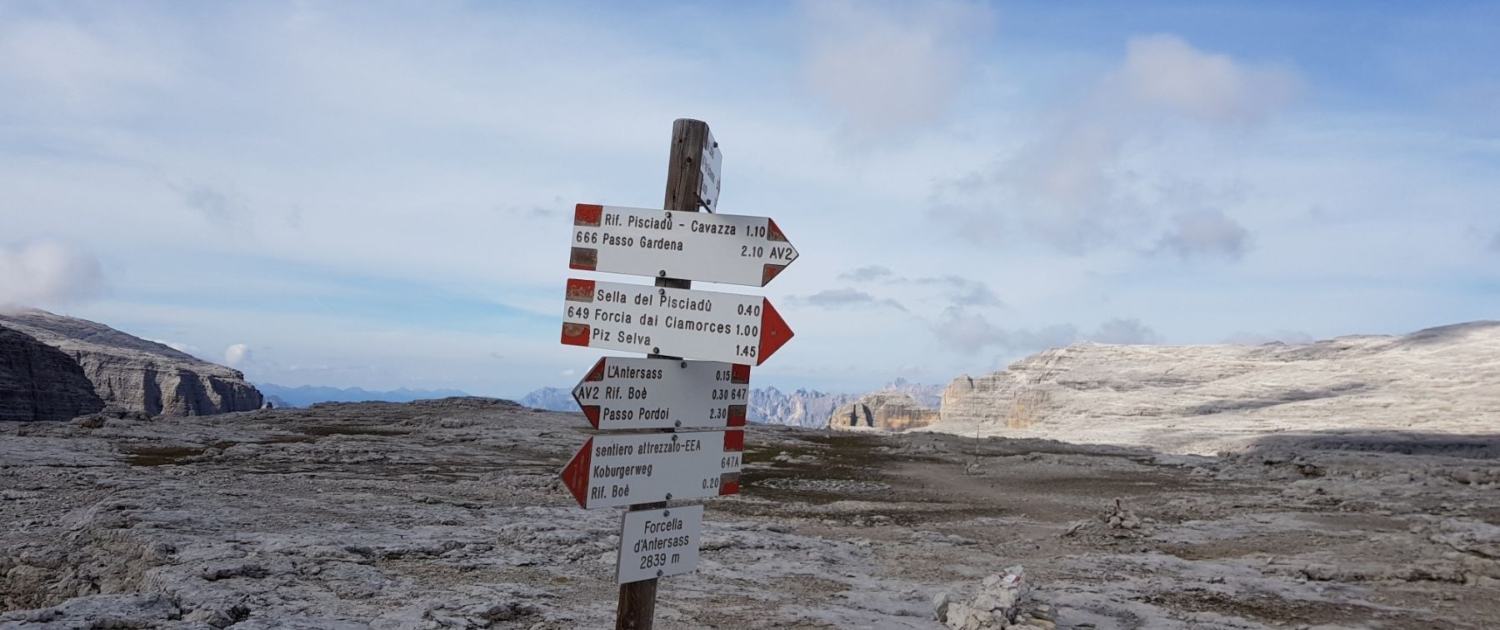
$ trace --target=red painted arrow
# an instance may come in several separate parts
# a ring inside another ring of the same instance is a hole
[[[591,464],[592,442],[593,438],[589,438],[561,472],[560,476],[581,507],[587,508],[587,494],[591,478],[590,468]]]
[[[585,405],[577,396],[577,385],[572,393],[575,401],[595,429],[599,428],[601,409],[600,405]],[[579,384],[602,381],[604,377],[606,368],[606,360],[601,358]]]
[[[763,300],[762,322],[760,328],[760,343],[757,355],[757,365],[761,364],[795,335],[768,300]]]

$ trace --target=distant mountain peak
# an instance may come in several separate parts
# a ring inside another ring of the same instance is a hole
[[[420,400],[470,396],[461,390],[445,389],[432,390],[403,388],[388,391],[368,390],[358,387],[341,388],[322,386],[307,386],[290,387],[269,383],[258,383],[257,388],[267,396],[273,398],[273,404],[279,401],[278,407],[304,407],[323,402],[409,402]]]

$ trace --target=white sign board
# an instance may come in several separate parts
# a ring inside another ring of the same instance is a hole
[[[721,180],[722,154],[710,131],[707,136],[701,157],[699,162],[701,175],[699,190],[699,197],[701,204],[711,212],[717,212],[717,202],[721,188]]]
[[[765,286],[799,256],[774,221],[765,217],[687,212],[579,204],[576,208],[569,268],[580,270],[756,286]]]
[[[762,297],[724,293],[576,279],[568,279],[561,342],[565,344],[724,362],[759,365],[791,338],[793,333],[769,302]]]
[[[750,365],[719,362],[607,357],[599,360],[571,393],[595,429],[614,430],[672,428],[719,428],[743,426],[746,422]]]
[[[560,476],[583,508],[590,509],[667,501],[697,499],[738,493],[744,437],[744,430],[642,434],[602,434],[591,437],[563,470]]]
[[[698,566],[704,508],[701,504],[652,510],[628,511],[624,516],[620,539],[621,543],[616,581],[621,584],[675,575],[695,570]]]

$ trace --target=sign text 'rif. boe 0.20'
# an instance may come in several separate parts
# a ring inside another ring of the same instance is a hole
[[[764,287],[798,257],[798,253],[774,221],[766,217],[657,210],[584,204],[577,204],[575,214],[570,269]]]
[[[600,359],[571,393],[594,428],[604,430],[743,427],[746,422],[750,365],[721,362],[608,357]]]
[[[738,493],[745,431],[736,429],[724,431],[689,432],[642,434],[603,434],[590,437],[562,471],[562,479],[581,507],[591,509],[668,501],[698,499]]]
[[[617,574],[617,582],[621,584],[674,575],[694,570],[698,566],[704,508],[701,504],[657,509],[626,512],[623,518]]]
[[[569,279],[567,285],[564,320],[561,341],[565,344],[736,363],[761,364],[792,337],[793,333],[767,299],[758,296]]]

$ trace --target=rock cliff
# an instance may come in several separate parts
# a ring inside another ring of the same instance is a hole
[[[80,366],[68,355],[21,332],[0,326],[0,421],[66,421],[78,416],[100,411],[104,406]]]
[[[71,360],[92,385],[94,395],[106,406],[153,415],[204,415],[260,409],[263,401],[262,394],[246,381],[239,371],[206,362],[161,344],[140,339],[97,323],[36,310],[0,314],[0,325],[21,333],[57,350]]]
[[[861,396],[858,400],[840,406],[831,414],[827,427],[836,430],[853,430],[874,429],[900,431],[931,425],[939,420],[939,411],[924,406],[908,394],[891,391],[882,391]]]
[[[838,407],[854,400],[856,396],[845,394],[830,394],[813,390],[799,389],[790,393],[785,393],[773,387],[751,389],[748,404],[748,420],[753,423],[774,424],[812,428],[826,427],[831,413]]]
[[[577,401],[573,398],[571,390],[553,387],[545,387],[531,392],[517,401],[522,405],[533,408],[552,411],[575,412],[580,411]]]
[[[1206,452],[1236,448],[1271,433],[1370,430],[1445,433],[1490,433],[1500,429],[1500,322],[1475,322],[1425,330],[1403,336],[1354,336],[1297,345],[1132,346],[1085,343],[1041,352],[996,373],[955,379],[943,393],[940,422],[931,429],[959,433],[1053,438],[1085,442],[1138,444],[1169,451]]]

